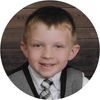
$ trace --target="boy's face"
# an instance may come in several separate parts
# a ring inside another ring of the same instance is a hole
[[[77,45],[73,45],[72,42],[72,38],[71,31],[67,28],[60,26],[57,27],[51,26],[49,29],[48,26],[42,23],[41,23],[39,24],[31,30],[30,35],[28,37],[27,44],[26,44],[23,42],[21,42],[21,48],[24,54],[27,58],[32,68],[38,73],[42,76],[46,78],[49,78],[53,76],[57,73],[63,70],[66,66],[69,60],[73,59],[77,53],[79,49],[79,46]]]

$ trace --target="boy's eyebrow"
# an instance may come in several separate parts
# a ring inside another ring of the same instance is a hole
[[[58,44],[64,44],[66,42],[64,41],[56,41],[53,43]],[[41,43],[45,43],[45,42],[37,39],[33,39],[33,41],[40,42]]]

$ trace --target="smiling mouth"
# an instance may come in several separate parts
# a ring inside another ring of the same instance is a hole
[[[39,64],[43,67],[52,67],[57,64],[45,63],[41,63]]]

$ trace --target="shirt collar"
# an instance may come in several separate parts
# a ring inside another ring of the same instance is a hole
[[[41,77],[29,64],[28,68],[31,75],[32,79],[34,83],[34,86],[35,84],[37,88],[38,86],[38,89],[41,89],[41,86],[40,86],[43,81],[45,78]],[[54,83],[54,87],[58,90],[60,89],[60,78],[61,72],[58,73],[52,77],[50,78],[53,82]]]
[[[52,80],[56,89],[59,90],[60,88],[60,78],[61,72],[58,73],[49,79],[53,79]]]
[[[35,86],[39,89],[41,89],[40,84],[41,86],[41,84],[44,79],[44,78],[39,75],[29,64],[28,68],[30,73]]]

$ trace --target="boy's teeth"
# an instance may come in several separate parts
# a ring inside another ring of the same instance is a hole
[[[47,64],[41,63],[41,65],[48,66],[52,66],[54,64]]]

